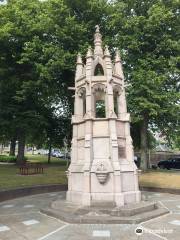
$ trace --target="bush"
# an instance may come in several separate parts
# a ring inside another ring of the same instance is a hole
[[[0,162],[15,163],[17,159],[17,156],[12,156],[4,155],[0,155]],[[29,159],[26,157],[24,157],[24,160],[26,161]]]
[[[4,162],[13,163],[14,162],[15,163],[17,159],[17,157],[15,156],[1,155],[0,156],[0,162]]]

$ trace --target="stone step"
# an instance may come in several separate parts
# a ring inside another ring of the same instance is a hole
[[[163,215],[169,213],[169,212],[167,209],[163,208],[159,208],[152,211],[145,212],[140,214],[137,214],[133,216],[100,216],[102,215],[96,216],[81,216],[81,219],[79,219],[79,223],[90,224],[94,223],[97,224],[136,224],[144,222],[149,220]]]
[[[165,208],[157,204],[157,208],[144,212],[139,213],[132,216],[114,216],[106,214],[104,214],[101,212],[94,212],[90,210],[88,214],[88,212],[84,211],[86,209],[82,209],[82,212],[76,209],[74,210],[76,211],[69,211],[65,206],[58,209],[54,209],[50,208],[46,209],[43,209],[40,211],[46,214],[70,223],[92,224],[136,224],[150,220],[150,219],[158,217],[165,214],[169,213],[168,209]]]
[[[111,215],[114,216],[131,216],[145,212],[152,211],[158,208],[157,204],[153,202],[142,202],[139,204],[140,203],[136,204],[132,204],[125,206],[113,209],[111,212]]]
[[[101,201],[92,201],[91,206],[93,208],[112,208],[116,207],[116,203],[112,201],[104,201],[104,203],[101,199]]]
[[[140,214],[136,214],[136,215],[130,218],[132,218],[131,220],[135,222],[133,223],[135,223],[139,223],[147,221],[153,218],[155,218],[166,214],[169,213],[168,209],[164,208],[158,208],[152,211],[144,212]],[[132,224],[133,222],[131,222]],[[133,218],[134,217],[134,220]]]

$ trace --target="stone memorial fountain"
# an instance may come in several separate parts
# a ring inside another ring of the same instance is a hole
[[[69,222],[92,223],[96,222],[111,223],[132,223],[139,222],[167,213],[166,209],[156,203],[147,201],[141,201],[141,194],[138,183],[138,173],[137,168],[134,162],[134,156],[132,140],[130,133],[130,115],[127,111],[124,76],[122,66],[122,62],[119,51],[116,49],[115,58],[112,60],[108,46],[102,47],[102,38],[98,25],[94,35],[94,50],[90,46],[87,51],[85,65],[79,53],[77,57],[75,79],[75,87],[69,88],[75,91],[74,100],[74,114],[72,118],[73,132],[71,152],[71,163],[67,171],[68,181],[68,190],[66,194],[66,199],[59,199],[52,203],[51,207],[44,212]]]

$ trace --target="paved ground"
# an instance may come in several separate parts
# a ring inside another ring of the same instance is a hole
[[[176,240],[180,240],[180,195],[176,195],[164,193],[153,193],[143,192],[143,197],[152,200],[161,201],[170,211],[170,213],[164,216],[136,225],[118,225],[120,224],[112,225],[88,224],[84,225],[68,224],[51,217],[46,216],[39,211],[40,209],[48,206],[52,200],[56,200],[58,197],[62,197],[62,192],[57,193],[41,194],[17,199],[0,203],[0,240],[78,240],[128,240],[157,240],[161,239]],[[137,228],[142,228],[144,232],[140,235],[136,235],[135,230]]]

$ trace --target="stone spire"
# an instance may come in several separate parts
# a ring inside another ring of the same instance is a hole
[[[102,57],[103,56],[103,52],[101,44],[102,44],[102,35],[100,34],[99,27],[98,25],[95,26],[96,30],[94,36],[94,47],[95,45],[94,51],[94,55],[95,57],[98,56]]]
[[[76,64],[78,64],[82,65],[82,58],[80,53],[78,53],[77,58]]]
[[[87,58],[93,57],[92,49],[90,45],[89,47],[86,55],[86,59]]]
[[[121,62],[120,53],[118,49],[116,49],[115,60],[115,64],[117,62]]]
[[[119,75],[123,80],[124,78],[124,76],[122,68],[122,64],[119,51],[118,49],[116,50],[115,59],[114,70],[114,74],[115,74]]]
[[[83,72],[83,65],[82,58],[80,53],[79,52],[77,56],[76,67],[76,72],[75,79],[79,78],[82,74]]]
[[[104,56],[106,56],[110,57],[111,56],[109,50],[108,46],[106,45],[105,47]]]

